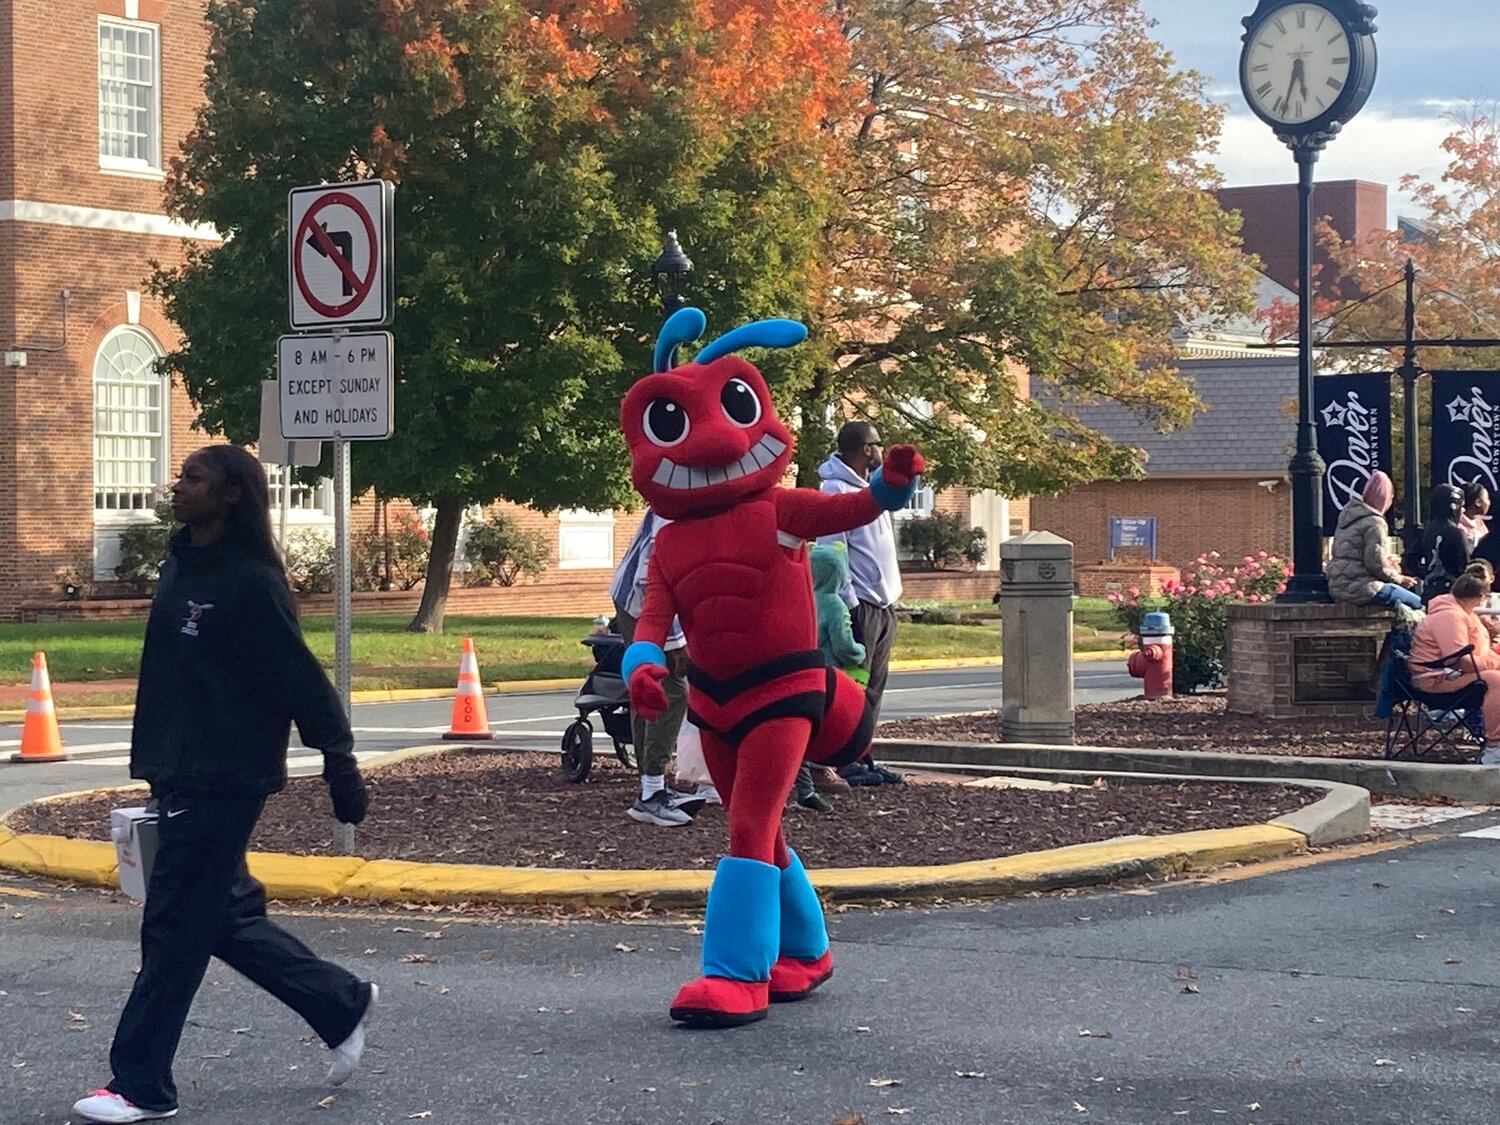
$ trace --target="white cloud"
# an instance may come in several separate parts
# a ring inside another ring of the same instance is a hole
[[[1452,130],[1451,122],[1438,112],[1430,116],[1410,116],[1367,109],[1345,128],[1319,158],[1315,174],[1319,180],[1357,179],[1386,184],[1390,189],[1390,217],[1414,210],[1410,199],[1400,194],[1397,186],[1404,175],[1412,172],[1427,180],[1438,180],[1450,161],[1440,144]],[[1290,151],[1275,139],[1268,127],[1250,114],[1239,111],[1226,117],[1218,151],[1207,159],[1222,171],[1229,186],[1296,182],[1296,167]]]

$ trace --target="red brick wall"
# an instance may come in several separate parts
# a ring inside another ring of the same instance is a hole
[[[1283,482],[1272,493],[1247,479],[1212,479],[1204,480],[1151,480],[1132,482],[1098,482],[1062,495],[1032,498],[1032,527],[1057,534],[1073,542],[1077,566],[1104,561],[1108,556],[1108,522],[1111,517],[1156,516],[1158,523],[1158,554],[1162,562],[1181,568],[1201,553],[1216,550],[1231,561],[1264,549],[1285,557],[1290,549],[1290,491]]]
[[[1240,211],[1243,217],[1242,238],[1246,251],[1261,257],[1266,275],[1294,291],[1298,288],[1297,214],[1296,183],[1223,188],[1216,193],[1222,208]],[[1317,183],[1314,195],[1315,215],[1328,218],[1343,239],[1360,239],[1387,227],[1387,185],[1360,181],[1328,181]],[[1320,251],[1314,260],[1315,266],[1322,256]]]

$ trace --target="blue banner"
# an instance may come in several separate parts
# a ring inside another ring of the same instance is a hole
[[[1376,470],[1391,474],[1390,394],[1389,377],[1386,373],[1318,376],[1314,382],[1314,408],[1317,420],[1317,447],[1324,464],[1322,518],[1324,535],[1334,534],[1341,509],[1353,498],[1359,496]]]
[[[1494,495],[1500,490],[1500,400],[1500,371],[1440,371],[1432,373],[1431,482],[1433,486],[1445,483],[1461,486],[1477,479]]]

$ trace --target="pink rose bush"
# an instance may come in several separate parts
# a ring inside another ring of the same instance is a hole
[[[1129,643],[1135,643],[1147,612],[1162,611],[1169,613],[1174,630],[1174,690],[1181,694],[1223,685],[1226,671],[1225,649],[1227,624],[1226,611],[1231,604],[1262,604],[1284,591],[1290,564],[1266,551],[1244,556],[1236,567],[1221,565],[1219,552],[1208,552],[1195,559],[1180,582],[1167,581],[1162,597],[1143,596],[1138,588],[1108,595],[1116,619],[1129,635]]]

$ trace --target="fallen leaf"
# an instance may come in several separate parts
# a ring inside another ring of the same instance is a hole
[[[445,995],[450,993],[451,989],[447,986],[443,986],[438,989],[438,995]]]
[[[424,954],[415,952],[403,954],[400,960],[405,963],[435,963],[435,959]]]
[[[335,1097],[332,1094],[321,1099],[315,1103],[315,1108],[326,1109],[331,1108],[335,1101]]]
[[[613,947],[616,951],[624,953],[631,953],[635,951],[635,947],[626,944],[622,942],[617,944]]]
[[[237,1035],[246,1034],[250,1032],[252,1028],[247,1026],[247,1027],[232,1028],[232,1033]]]
[[[1376,881],[1371,884],[1373,888],[1378,889],[1387,889],[1388,885],[1381,882]]]
[[[1196,983],[1188,982],[1183,984],[1183,986],[1180,991],[1183,994],[1201,994],[1201,989]]]
[[[416,930],[410,927],[401,926],[397,926],[393,928],[393,933],[404,933],[413,934],[417,932]]]
[[[865,1120],[861,1114],[850,1112],[852,1113],[842,1114],[833,1118],[832,1125],[866,1125]]]
[[[68,1018],[70,1021],[81,1022],[86,1021],[86,1016],[77,1012],[69,1011]]]
[[[1453,957],[1445,958],[1444,965],[1459,965],[1463,963],[1461,959]]]
[[[408,1114],[406,1120],[426,1119],[432,1116],[432,1110],[424,1110],[412,1114]]]
[[[880,1077],[878,1078],[871,1078],[868,1083],[872,1087],[882,1088],[889,1087],[898,1086],[902,1084],[902,1079]]]
[[[1396,1065],[1394,1060],[1386,1058],[1377,1058],[1374,1065],[1381,1067],[1392,1066]]]
[[[906,1115],[912,1112],[909,1107],[895,1107],[887,1106],[885,1112],[889,1115]]]
[[[981,1079],[987,1078],[985,1072],[971,1071],[955,1070],[954,1075],[962,1078]]]
[[[440,930],[423,932],[423,940],[439,940],[445,938],[445,931]]]
[[[1453,915],[1456,913],[1454,909],[1445,907],[1439,909],[1439,912],[1445,914],[1449,915]]]
[[[1413,934],[1413,938],[1416,940],[1426,940],[1427,934],[1423,932],[1418,932]]]
[[[1106,1039],[1113,1039],[1112,1032],[1107,1030],[1096,1031],[1088,1029],[1080,1029],[1078,1033],[1079,1037],[1087,1038]]]
[[[1075,1100],[1072,1104],[1072,1108],[1079,1113],[1084,1114],[1088,1113],[1087,1108]]]
[[[870,1033],[871,1029],[869,1026],[860,1025],[854,1027],[854,1033]]]
[[[1261,1103],[1255,1102],[1247,1104],[1245,1108],[1252,1111],[1261,1109]]]
[[[364,951],[364,955],[372,955],[378,952],[378,949],[371,947],[373,948],[366,948]]]
[[[230,1057],[231,1052],[228,1048],[222,1050],[205,1054],[199,1057],[205,1059],[222,1059]]]
[[[1455,1009],[1456,1012],[1461,1013],[1472,1014],[1475,1009],[1461,1006]]]

